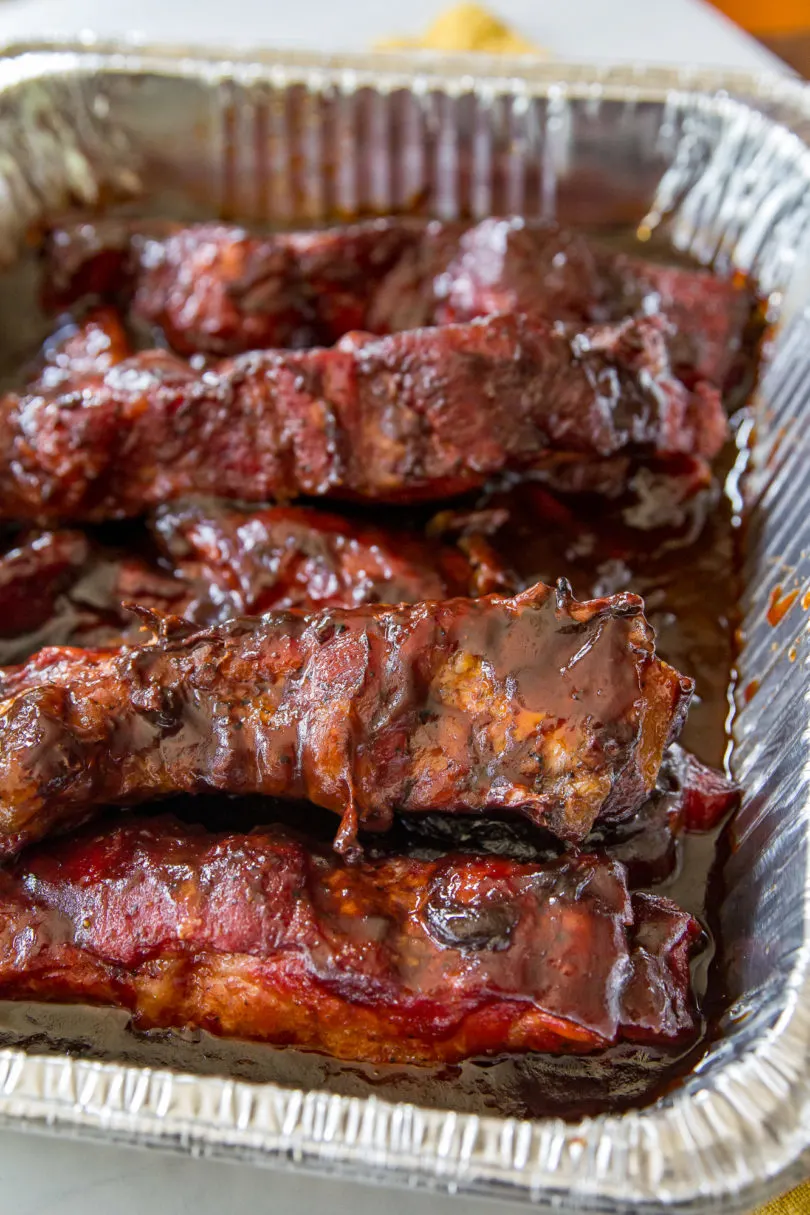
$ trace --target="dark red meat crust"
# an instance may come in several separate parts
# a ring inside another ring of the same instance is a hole
[[[47,624],[54,614],[57,599],[63,589],[73,583],[89,557],[90,543],[81,531],[35,532],[17,537],[0,559],[0,637],[6,638],[25,633],[34,633]]]
[[[277,828],[242,835],[215,835],[161,818],[127,823],[27,853],[11,872],[0,873],[0,993],[7,996],[96,1002],[132,1008],[138,1026],[201,1026],[216,1033],[320,1049],[340,1058],[408,1062],[452,1061],[471,1055],[529,1050],[584,1052],[621,1040],[667,1043],[690,1037],[697,1030],[689,988],[689,953],[701,930],[693,919],[666,899],[628,893],[621,865],[586,855],[536,866],[497,858],[387,859],[348,867],[331,853],[307,846]]]
[[[695,756],[677,744],[670,748],[669,763],[675,784],[679,788],[684,824],[688,830],[697,831],[713,830],[731,810],[738,807],[742,793],[741,787],[720,771],[704,764]]]
[[[149,640],[141,621],[122,605],[133,600],[141,605],[166,614],[184,614],[193,600],[191,585],[133,554],[101,549],[82,532],[70,530],[23,531],[0,558],[0,658],[4,664],[21,661],[42,646],[73,644],[90,646],[113,645]]]
[[[164,240],[145,240],[141,246],[134,309],[139,316],[159,326],[174,349],[187,355],[199,350],[222,355],[269,347],[294,348],[329,345],[348,332],[364,328],[373,284],[381,279],[411,242],[419,238],[421,223],[400,219],[374,221],[321,232],[282,234],[259,239],[225,225],[210,225],[178,231]]]
[[[739,789],[719,771],[701,763],[676,742],[667,749],[654,791],[631,817],[619,822],[599,821],[581,844],[582,850],[622,863],[631,890],[645,889],[672,878],[683,863],[682,848],[685,833],[715,829],[721,818],[739,801]],[[536,863],[558,857],[560,844],[535,830],[525,819],[462,818],[452,815],[430,814],[396,820],[393,836],[383,836],[369,843],[366,850],[376,855],[390,855],[398,849],[430,860],[451,851],[504,857],[524,863]]]
[[[659,265],[635,257],[617,256],[606,275],[607,291],[615,284],[618,293],[615,302],[607,311],[612,318],[630,313],[647,314],[662,313],[671,325],[670,350],[674,370],[685,383],[692,385],[703,379],[721,387],[733,385],[745,360],[744,338],[755,317],[756,301],[750,290],[738,282],[720,279],[709,271]]]
[[[114,308],[107,307],[91,309],[80,322],[70,322],[62,326],[45,344],[38,376],[29,387],[30,392],[50,393],[90,388],[99,385],[107,371],[134,353],[122,320]]]
[[[468,321],[491,313],[510,312],[580,323],[618,321],[629,316],[660,315],[669,323],[673,363],[679,376],[693,386],[702,379],[722,387],[740,357],[743,337],[754,311],[755,299],[744,286],[692,268],[670,267],[600,248],[581,234],[547,223],[492,218],[467,228],[436,223],[429,226],[422,240],[409,248],[376,293],[367,321],[371,330],[387,332],[431,324]]]
[[[584,323],[603,318],[605,285],[597,251],[585,237],[551,223],[529,223],[517,218],[485,220],[472,226],[434,221],[428,224],[421,240],[406,251],[376,291],[369,313],[369,327],[376,332],[394,332],[428,325],[467,321],[497,312],[522,313],[552,320]]]
[[[0,851],[8,855],[32,840],[85,819],[103,804],[132,804],[170,794],[215,790],[309,800],[342,816],[337,846],[352,852],[358,827],[383,831],[395,812],[520,813],[572,843],[583,840],[596,820],[631,816],[654,786],[665,747],[682,722],[694,685],[658,659],[639,597],[628,594],[578,604],[564,582],[556,590],[540,585],[515,597],[325,611],[312,615],[292,611],[238,620],[188,636],[191,626],[178,621],[179,634],[123,652],[44,649],[22,668],[6,671],[0,713]]]
[[[200,374],[164,351],[144,352],[113,367],[100,382],[74,391],[5,396],[0,403],[0,442],[8,457],[0,475],[0,515],[15,518],[101,519],[133,515],[186,494],[200,492],[252,500],[287,499],[303,494],[400,501],[440,498],[480,485],[493,473],[538,465],[554,450],[601,458],[620,452],[715,454],[728,434],[719,394],[701,382],[692,393],[670,374],[661,320],[654,318],[570,334],[544,321],[507,315],[382,338],[350,333],[334,349],[250,354]]]

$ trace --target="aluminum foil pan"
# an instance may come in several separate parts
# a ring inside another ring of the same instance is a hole
[[[810,691],[807,611],[810,599],[810,92],[791,78],[478,58],[323,56],[268,52],[250,59],[203,51],[87,44],[11,47],[0,62],[0,259],[12,264],[32,227],[70,204],[133,196],[138,211],[171,209],[180,216],[221,214],[281,224],[395,210],[418,201],[440,216],[519,212],[583,222],[633,222],[644,236],[661,227],[675,246],[721,268],[753,273],[781,305],[782,318],[759,392],[752,472],[747,483],[751,509],[734,764],[748,794],[734,826],[723,919],[727,987],[734,1002],[719,1039],[685,1083],[647,1109],[568,1123],[555,1119],[528,1121],[437,1110],[377,1099],[124,1063],[95,1062],[68,1054],[0,1049],[0,1123],[383,1181],[517,1199],[566,1212],[745,1212],[810,1169]],[[767,598],[775,585],[798,590],[794,605],[775,629],[766,623]],[[2,309],[6,353],[16,342],[19,303]],[[16,291],[13,269],[0,292]]]

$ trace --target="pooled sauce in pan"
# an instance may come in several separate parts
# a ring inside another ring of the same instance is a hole
[[[606,494],[571,484],[558,469],[494,482],[452,504],[454,510],[488,512],[493,522],[487,543],[524,585],[567,577],[577,598],[586,599],[631,590],[643,596],[661,657],[696,680],[696,695],[679,741],[705,763],[722,768],[728,761],[739,558],[738,482],[745,455],[747,382],[726,402],[732,414],[732,438],[713,464],[714,482],[685,494],[692,471],[687,464],[656,468],[654,462],[615,471],[608,460],[592,474],[601,480],[616,478],[617,491]],[[693,962],[693,989],[701,1005],[704,1026],[700,1040],[678,1049],[625,1044],[585,1056],[514,1054],[429,1066],[346,1063],[316,1053],[218,1038],[204,1032],[132,1031],[125,1012],[22,1002],[0,1004],[0,1040],[38,1051],[56,1051],[328,1090],[354,1096],[375,1095],[441,1108],[524,1117],[552,1114],[572,1117],[643,1104],[667,1089],[701,1056],[723,999],[715,924],[722,894],[721,871],[723,826],[709,833],[681,832],[673,871],[662,880],[634,886],[668,896],[700,920],[706,939]],[[81,569],[80,594],[67,588],[71,580],[55,569],[52,587],[39,590],[51,609],[32,618],[31,635],[0,636],[0,665],[19,661],[22,655],[82,627],[81,611],[87,609],[87,644],[92,644],[118,553],[124,562],[136,554],[157,578],[170,576],[146,526],[131,521],[84,528],[93,545]],[[371,849],[427,855],[454,850],[492,852],[525,861],[557,855],[561,847],[529,824],[472,820],[448,815],[395,823],[392,833],[369,842]],[[161,803],[159,809],[211,827],[246,827],[268,819],[295,822],[295,807],[208,796]],[[622,847],[622,857],[643,876],[658,863],[648,832],[606,828],[606,843]],[[444,505],[373,508],[374,526],[423,529]],[[334,836],[335,818],[313,808],[307,812],[307,833],[326,842]],[[364,518],[361,507],[339,507],[343,514]]]

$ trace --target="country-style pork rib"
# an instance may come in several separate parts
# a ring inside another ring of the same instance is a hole
[[[184,615],[203,593],[188,582],[128,551],[102,548],[79,530],[23,530],[0,557],[0,664],[19,663],[43,646],[114,646],[148,639],[140,619],[122,605],[131,601],[165,614]]]
[[[342,816],[336,845],[348,854],[356,850],[358,829],[385,830],[397,810],[409,815],[438,810],[471,814],[521,814],[567,841],[581,842],[596,821],[628,818],[654,787],[664,750],[684,718],[694,685],[655,656],[654,637],[637,595],[627,594],[579,603],[562,580],[555,590],[541,584],[512,598],[490,597],[387,607],[268,613],[195,632],[187,622],[168,620],[155,643],[117,652],[46,648],[23,666],[3,673],[0,707],[0,854],[10,855],[27,843],[84,820],[105,804],[135,804],[171,794],[210,790],[308,800]]]
[[[132,355],[133,349],[121,317],[115,309],[110,307],[98,307],[89,310],[79,322],[69,322],[61,326],[45,343],[36,378],[29,384],[28,391],[45,393],[64,392],[74,389],[87,389],[100,383],[108,370]]]
[[[315,611],[323,607],[352,607],[367,603],[407,603],[514,591],[519,584],[484,535],[474,531],[457,536],[455,545],[439,542],[407,529],[388,530],[308,507],[264,507],[255,510],[215,499],[183,499],[160,510],[150,522],[161,558],[99,544],[82,531],[28,529],[15,533],[0,556],[0,665],[22,662],[42,646],[110,647],[147,641],[142,620],[124,605],[133,602],[164,615],[180,616],[202,626],[242,615],[292,607]]]
[[[409,245],[421,237],[423,222],[400,218],[377,220],[328,230],[255,236],[234,225],[210,223],[182,227],[161,221],[143,224],[112,220],[77,224],[51,233],[45,298],[52,307],[68,306],[83,296],[110,298],[132,292],[135,315],[160,327],[174,349],[183,354],[202,352],[223,356],[260,348],[329,345],[349,331],[364,328],[374,283],[381,281]]]
[[[509,1051],[586,1052],[621,1040],[666,1044],[690,1038],[697,1029],[689,982],[689,954],[701,931],[693,918],[667,899],[628,892],[621,864],[585,855],[534,865],[494,857],[390,858],[352,866],[276,827],[241,835],[213,834],[160,817],[124,823],[33,850],[0,876],[0,996],[104,1003],[131,1009],[138,1027],[201,1027],[220,1034],[320,1049],[342,1059],[420,1063]]]
[[[458,225],[430,224],[421,241],[412,244],[376,291],[366,320],[369,328],[383,333],[426,325],[468,321],[492,313],[508,312],[584,324],[621,320],[630,316],[661,315],[669,323],[673,368],[691,386],[703,379],[723,387],[740,357],[743,338],[755,301],[747,288],[699,269],[667,266],[602,248],[582,234],[555,225],[516,218],[491,218],[461,230]]]
[[[442,498],[480,485],[494,473],[531,468],[560,452],[582,457],[665,453],[716,454],[727,436],[727,423],[718,392],[701,382],[691,391],[671,374],[662,320],[656,317],[571,332],[546,322],[515,315],[497,315],[476,321],[378,338],[350,333],[334,348],[248,354],[200,373],[165,351],[148,351],[113,366],[99,382],[71,390],[5,396],[0,402],[0,444],[7,457],[0,474],[0,518],[97,520],[134,515],[192,492],[252,500],[289,499],[303,494],[405,502]]]
[[[458,536],[456,545],[442,544],[408,530],[388,530],[305,506],[250,508],[218,499],[187,498],[158,509],[151,524],[165,553],[190,587],[200,586],[200,595],[182,610],[183,615],[200,623],[287,608],[349,607],[373,603],[409,603],[512,591],[517,583],[484,536],[476,531]]]

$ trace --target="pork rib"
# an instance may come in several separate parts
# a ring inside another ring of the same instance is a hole
[[[681,845],[686,834],[716,830],[725,816],[740,803],[741,789],[720,771],[705,765],[675,742],[667,749],[654,790],[631,817],[619,822],[598,822],[581,845],[582,851],[622,862],[630,890],[646,889],[672,878],[683,862]],[[523,863],[540,863],[560,856],[560,843],[519,817],[511,819],[434,814],[398,818],[392,833],[375,838],[366,848],[366,855],[393,855],[397,850],[431,859],[452,852],[499,856]]]
[[[103,1003],[132,1009],[138,1027],[202,1027],[218,1034],[316,1048],[343,1059],[421,1063],[508,1051],[586,1052],[622,1040],[663,1043],[688,1039],[697,1029],[689,984],[689,955],[700,931],[694,919],[665,898],[628,894],[622,865],[587,855],[539,865],[457,856],[430,862],[398,857],[351,866],[275,827],[241,835],[213,834],[162,818],[128,822],[27,853],[11,872],[0,873],[0,995]]]
[[[424,325],[467,321],[497,312],[513,312],[581,323],[617,321],[630,316],[660,314],[669,321],[673,364],[678,375],[692,386],[703,378],[720,387],[728,381],[741,355],[744,335],[753,313],[754,299],[747,287],[700,269],[667,266],[602,248],[584,236],[551,223],[530,222],[514,217],[487,219],[466,229],[438,224],[430,225],[421,241],[410,246],[376,291],[368,315],[368,325],[373,331],[388,332]]]
[[[223,356],[260,348],[329,345],[349,331],[364,328],[372,290],[423,231],[423,221],[399,218],[375,220],[328,230],[255,236],[234,225],[207,223],[183,227],[160,221],[141,223],[111,220],[56,229],[49,238],[46,301],[52,306],[69,306],[84,295],[106,298],[133,292],[135,313],[143,320],[159,325],[172,347],[182,354],[202,352]]]
[[[569,334],[546,322],[510,315],[379,338],[351,333],[333,349],[249,354],[201,374],[163,351],[145,352],[113,367],[98,385],[67,393],[7,396],[0,401],[0,444],[6,458],[0,473],[0,514],[5,517],[99,519],[131,515],[193,492],[252,500],[287,499],[303,494],[399,501],[434,499],[474,488],[499,471],[534,467],[554,451],[605,457],[619,452],[716,454],[728,429],[718,393],[702,383],[692,393],[669,370],[664,330],[656,317]]]
[[[579,604],[562,580],[554,590],[541,584],[515,597],[323,611],[313,615],[292,611],[239,619],[196,633],[179,620],[154,644],[117,652],[50,649],[3,675],[0,721],[0,855],[84,819],[104,804],[134,804],[167,795],[211,790],[309,800],[342,816],[337,847],[352,852],[358,828],[385,830],[395,812],[520,813],[566,840],[581,842],[598,817],[621,819],[634,811],[653,787],[666,745],[681,725],[694,684],[657,658],[641,600],[630,593]]]
[[[151,523],[162,548],[187,583],[201,588],[200,597],[185,608],[181,614],[200,623],[294,607],[316,612],[321,607],[350,607],[373,603],[410,603],[515,590],[517,583],[484,537],[476,532],[459,536],[456,545],[434,543],[413,531],[387,530],[308,507],[267,507],[252,509],[217,499],[191,498],[172,503],[158,510]]]
[[[112,220],[66,226],[52,232],[47,249],[46,290],[52,303],[69,304],[87,294],[108,298],[128,289],[136,315],[159,326],[179,353],[233,354],[260,347],[329,344],[354,327],[387,333],[506,311],[587,324],[654,312],[664,314],[674,326],[674,363],[690,384],[702,378],[722,386],[738,358],[755,302],[748,288],[698,269],[665,266],[600,247],[584,235],[548,222],[511,217],[487,219],[475,225],[400,218],[269,238],[253,237],[233,225],[201,224],[182,228],[159,222],[136,224]]]
[[[367,603],[397,603],[511,592],[519,583],[484,536],[474,530],[457,536],[455,545],[437,543],[416,532],[378,528],[306,507],[268,507],[251,510],[214,499],[185,499],[161,510],[151,522],[161,551],[161,563],[136,551],[104,547],[79,531],[30,529],[17,533],[0,559],[0,665],[22,662],[42,646],[110,647],[147,641],[142,621],[123,605],[130,602],[204,626],[242,615],[292,607],[315,611],[323,607],[352,607]]]
[[[148,640],[142,621],[123,605],[134,600],[140,605],[167,615],[185,615],[191,610],[201,610],[204,589],[133,552],[103,547],[81,532],[68,530],[29,530],[17,535],[12,546],[0,555],[0,664],[20,663],[43,646],[115,646]],[[217,596],[214,612],[223,612],[222,598]]]
[[[44,344],[37,376],[28,387],[29,393],[63,393],[72,390],[86,390],[101,383],[106,372],[132,355],[133,350],[120,315],[111,307],[92,308],[79,322],[69,322],[61,326]]]
[[[5,639],[25,633],[35,633],[48,625],[55,612],[58,599],[64,589],[74,583],[89,557],[91,543],[82,532],[64,530],[26,533],[16,537],[0,559],[0,638]]]

